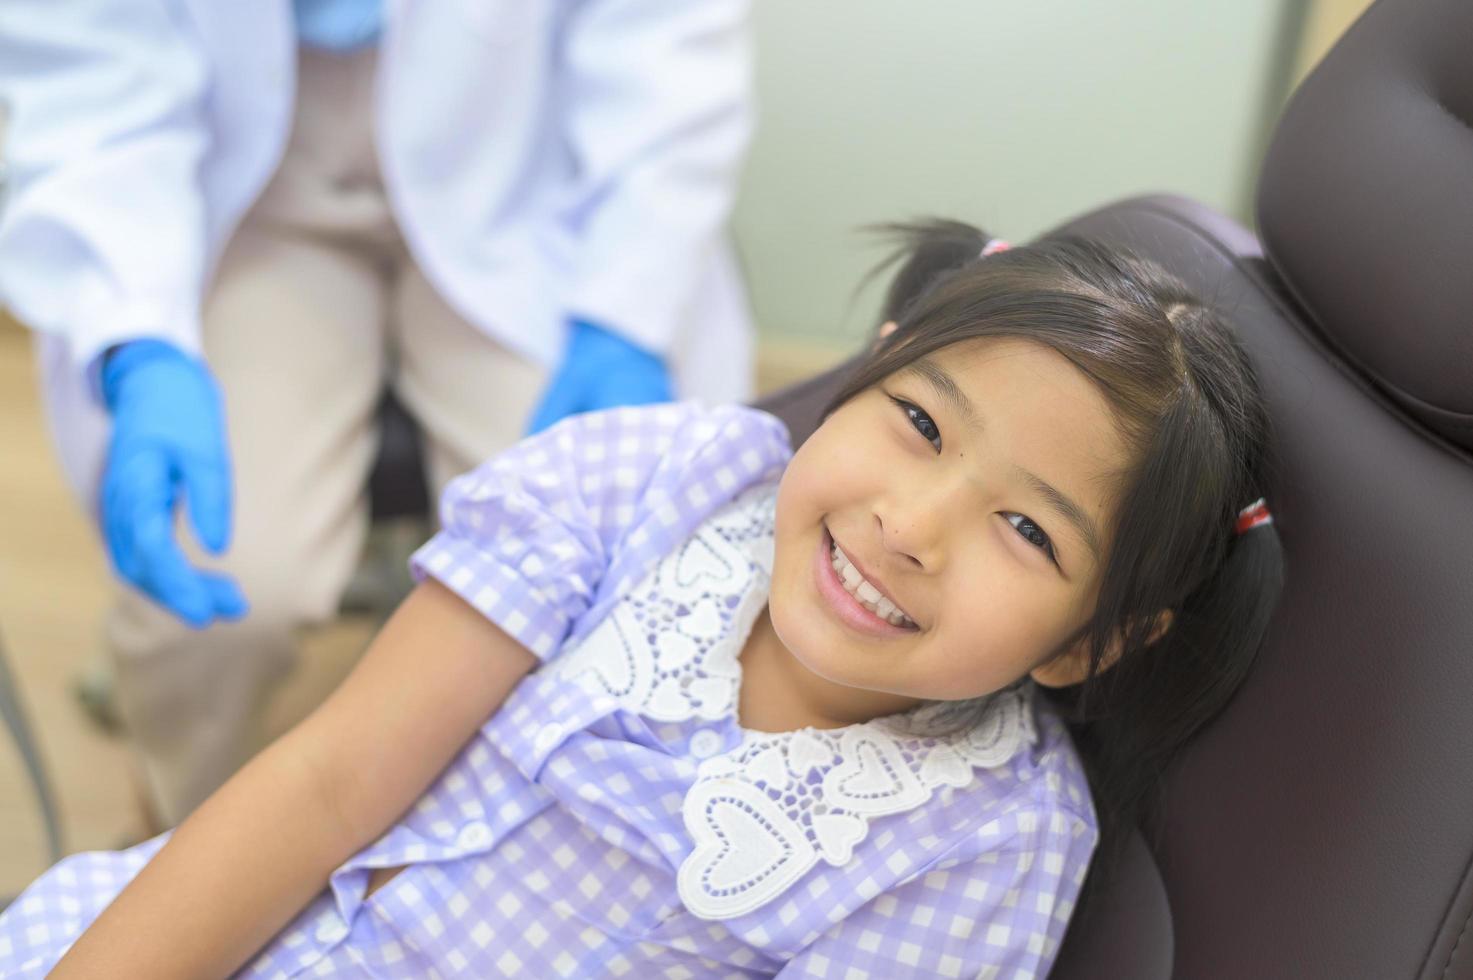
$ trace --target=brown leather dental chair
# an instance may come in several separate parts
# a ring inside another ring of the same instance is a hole
[[[1073,922],[1053,975],[1058,980],[1180,978],[1184,980],[1470,980],[1473,962],[1473,368],[1473,0],[1378,0],[1302,85],[1281,120],[1261,173],[1257,201],[1261,242],[1232,221],[1188,199],[1147,197],[1111,204],[1056,229],[1122,244],[1163,265],[1216,303],[1234,321],[1259,370],[1276,431],[1278,473],[1267,497],[1286,556],[1287,584],[1259,662],[1239,694],[1169,772],[1161,816],[1139,836],[1097,902]],[[838,377],[837,370],[760,403],[789,422],[796,441],[807,437]]]

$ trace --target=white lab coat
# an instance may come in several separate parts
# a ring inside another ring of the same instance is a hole
[[[678,393],[717,401],[749,396],[750,324],[742,287],[723,233],[752,126],[746,0],[387,0],[379,66],[375,128],[380,167],[402,234],[428,279],[465,318],[502,343],[550,366],[561,356],[566,315],[583,315],[669,357]],[[9,193],[0,216],[0,300],[38,332],[51,416],[69,474],[84,498],[92,501],[108,432],[91,376],[98,353],[122,340],[153,335],[195,351],[200,345],[200,311],[213,266],[237,223],[268,182],[286,146],[294,102],[295,36],[290,0],[5,0],[0,5],[0,97],[10,102]]]

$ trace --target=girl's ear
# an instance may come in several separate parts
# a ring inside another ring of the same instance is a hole
[[[1088,637],[1083,637],[1074,646],[1033,670],[1030,675],[1036,683],[1046,687],[1057,688],[1066,687],[1083,682],[1089,675],[1090,655]],[[1169,629],[1173,620],[1172,610],[1164,610],[1157,614],[1146,645],[1155,644]],[[1118,661],[1122,651],[1122,637],[1117,633],[1107,648],[1100,667],[1101,672],[1110,669]]]

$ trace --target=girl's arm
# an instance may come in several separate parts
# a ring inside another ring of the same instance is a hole
[[[72,947],[51,977],[223,978],[239,967],[320,892],[333,869],[376,838],[407,810],[538,660],[527,649],[445,587],[430,579],[418,587],[387,623],[348,678],[322,706],[243,768],[180,826],[171,839]]]
[[[682,540],[717,500],[779,473],[790,452],[785,428],[776,419],[747,409],[684,404],[647,406],[573,416],[508,450],[448,487],[441,505],[442,531],[414,557],[417,574],[434,577],[406,600],[338,691],[312,715],[259,756],[201,806],[74,946],[53,974],[58,977],[212,977],[225,975],[245,961],[318,893],[335,867],[376,838],[409,808],[540,658],[555,656],[575,623],[588,612],[606,575],[621,581]]]

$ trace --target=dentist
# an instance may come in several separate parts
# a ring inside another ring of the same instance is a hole
[[[92,514],[122,588],[106,625],[120,707],[139,751],[152,802],[164,822],[175,824],[261,746],[267,697],[295,662],[298,630],[332,617],[367,534],[366,478],[376,450],[375,407],[390,385],[424,431],[432,490],[523,435],[573,412],[688,395],[731,401],[749,396],[750,328],[742,287],[724,233],[752,124],[746,0],[68,0],[7,0],[0,8],[0,98],[10,104],[9,193],[0,216],[0,300],[36,332],[51,421],[68,475]]]

